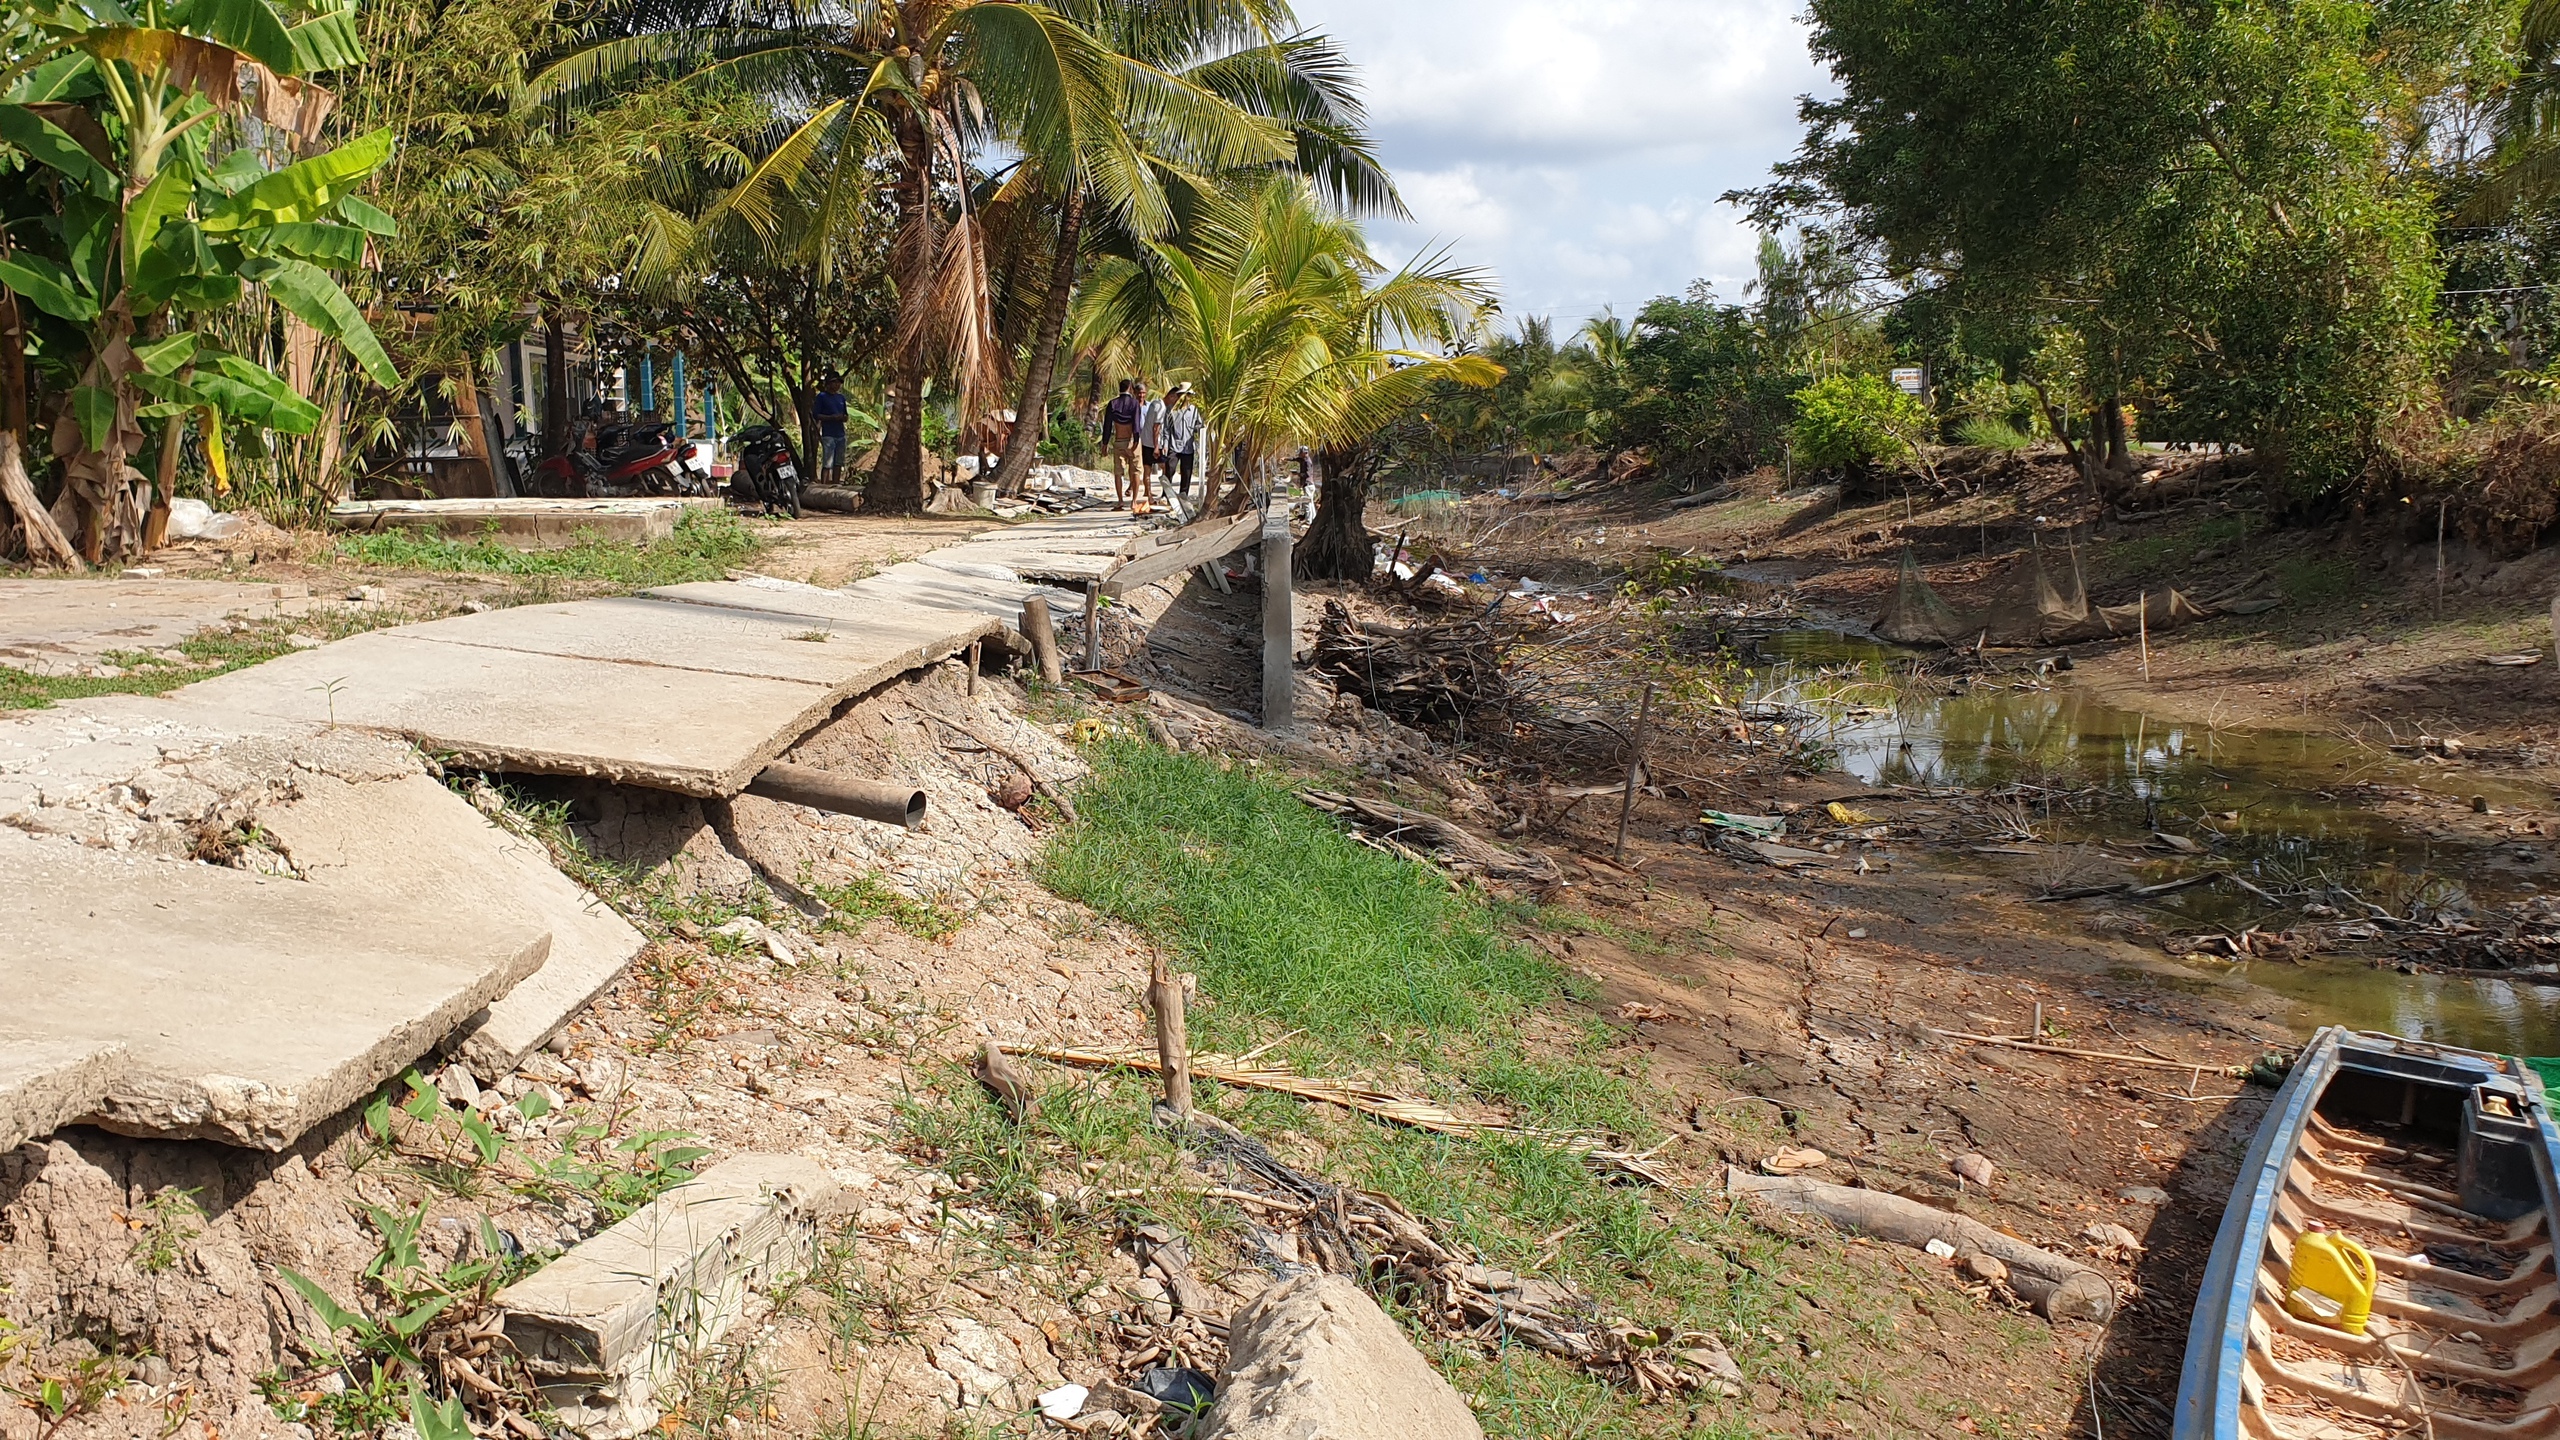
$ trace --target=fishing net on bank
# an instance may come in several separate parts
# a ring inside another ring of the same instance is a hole
[[[1973,638],[1973,632],[1925,581],[1912,547],[1904,547],[1900,575],[1894,592],[1872,626],[1875,635],[1891,643],[1916,646],[1952,646]]]

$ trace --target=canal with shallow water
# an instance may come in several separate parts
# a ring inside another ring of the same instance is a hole
[[[1741,637],[1754,695],[1818,713],[1817,735],[1843,770],[1868,784],[2003,795],[1996,804],[2038,838],[2028,848],[2056,867],[2072,864],[2071,851],[2123,854],[2153,843],[2154,830],[2200,842],[2203,854],[2143,851],[2135,864],[2091,864],[2090,880],[2154,884],[2224,867],[2288,901],[2308,886],[2338,886],[2396,914],[2459,914],[2524,898],[2549,881],[2544,847],[2435,833],[2382,807],[2390,793],[2427,792],[2498,807],[2548,807],[2549,788],[2460,768],[2424,764],[2337,736],[2171,720],[2105,702],[2057,672],[2020,684],[2020,677],[1911,677],[1914,654],[1853,633],[1800,627]],[[2241,978],[2298,1002],[2308,1023],[2339,1023],[2509,1054],[2560,1055],[2560,986],[2494,977],[2404,973],[2349,953],[2301,960],[2179,961],[2200,984]],[[2170,934],[2281,930],[2300,922],[2299,900],[2279,908],[2231,883],[2209,883],[2141,902],[2115,898]],[[1959,845],[1959,863],[1978,858]]]

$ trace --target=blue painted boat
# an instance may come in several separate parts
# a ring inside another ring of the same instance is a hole
[[[2560,1438],[2560,1278],[2553,1269],[2553,1215],[2560,1204],[2560,1144],[2539,1077],[2516,1059],[2333,1026],[2320,1032],[2295,1064],[2247,1153],[2206,1270],[2193,1319],[2175,1419],[2174,1440],[2364,1440],[2431,1435],[2440,1440]],[[2295,1241],[2314,1221],[2357,1240],[2374,1258],[2378,1281],[2368,1333],[2363,1338],[2292,1316],[2282,1304]]]

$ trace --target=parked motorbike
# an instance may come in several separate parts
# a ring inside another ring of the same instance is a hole
[[[638,496],[708,495],[713,492],[708,468],[692,457],[692,449],[667,426],[606,423],[581,436],[568,452],[543,458],[536,467],[534,491],[545,496],[577,498],[620,498]]]
[[[730,479],[729,493],[733,505],[761,505],[766,514],[785,513],[796,519],[802,514],[801,493],[803,482],[797,458],[785,433],[772,425],[754,425],[737,433],[731,440],[738,464]]]

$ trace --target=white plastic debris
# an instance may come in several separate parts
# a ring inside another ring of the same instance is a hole
[[[1036,1402],[1044,1416],[1053,1421],[1063,1422],[1078,1415],[1090,1393],[1087,1387],[1071,1383],[1039,1395]]]
[[[182,497],[171,500],[167,537],[173,541],[199,538],[215,513],[206,502],[190,497]]]
[[[1944,1240],[1934,1238],[1927,1241],[1923,1248],[1927,1254],[1940,1259],[1951,1259],[1957,1254],[1956,1247]]]

